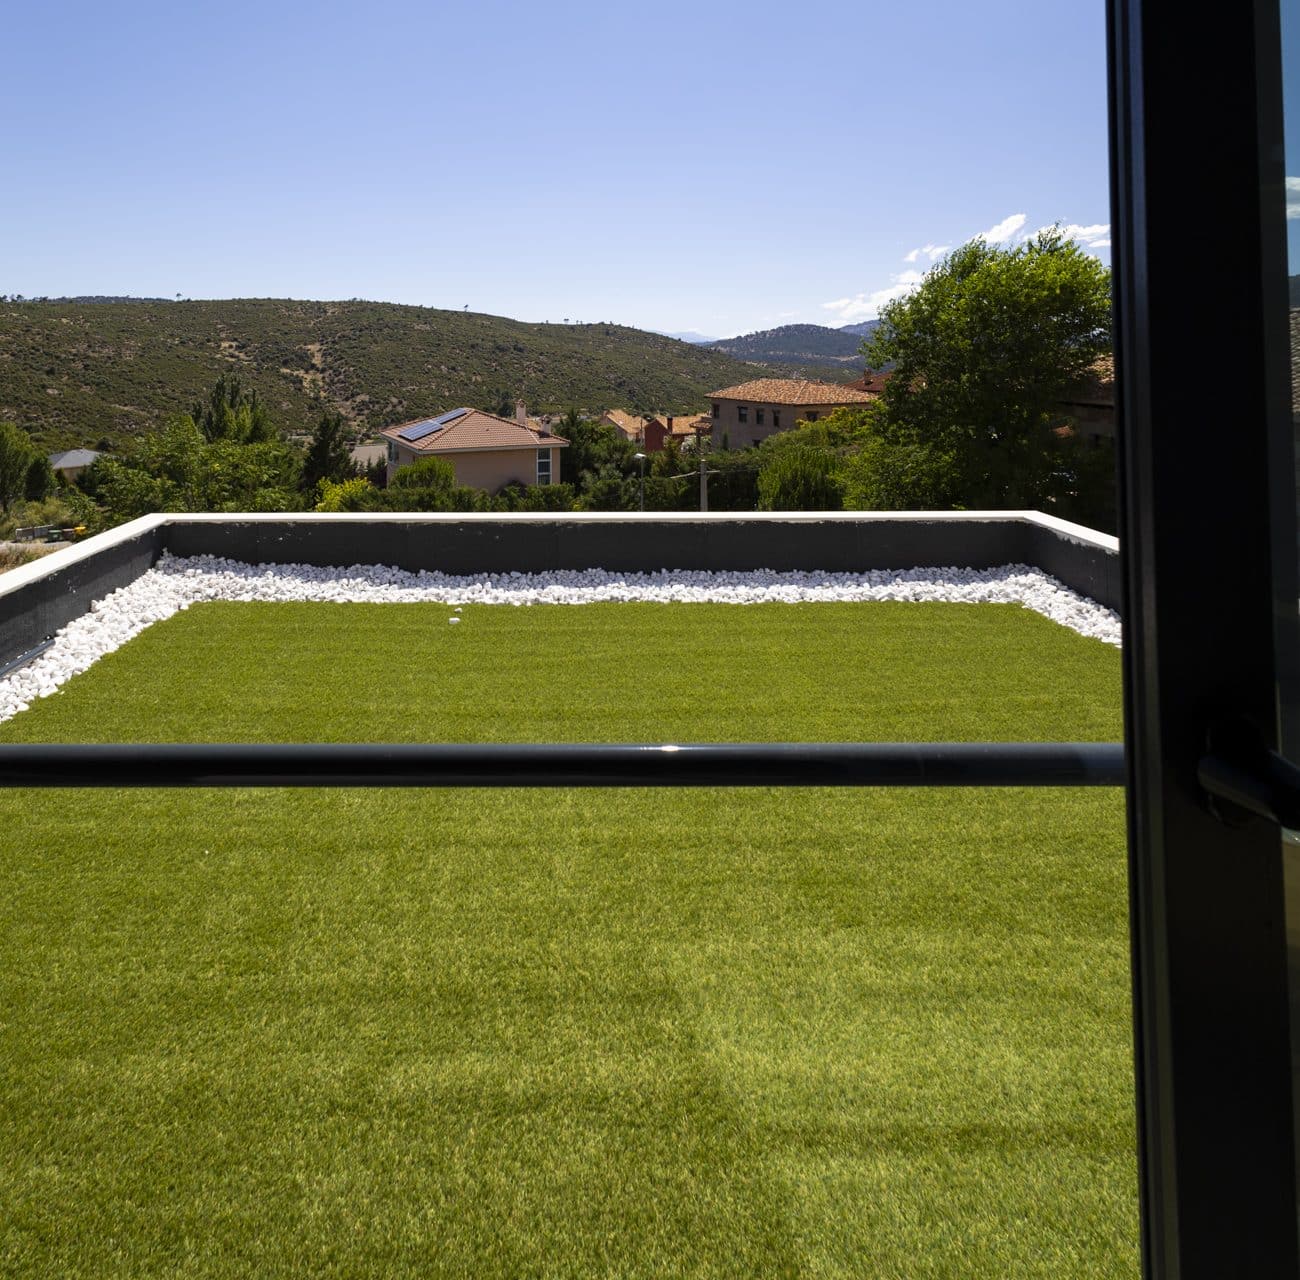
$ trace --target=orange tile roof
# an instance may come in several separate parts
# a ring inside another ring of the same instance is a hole
[[[672,435],[692,435],[698,430],[707,431],[711,429],[711,417],[705,413],[696,415],[671,415],[673,419],[671,430]],[[666,426],[667,414],[664,419]]]
[[[386,428],[379,433],[420,454],[434,454],[473,450],[513,450],[543,447],[567,447],[569,441],[532,426],[525,427],[515,420],[502,418],[484,411],[469,409],[462,416],[419,440],[411,441],[400,438],[400,431],[427,419],[418,419]]]
[[[712,398],[797,406],[845,405],[871,403],[877,399],[876,394],[849,386],[806,380],[765,378],[712,392]]]
[[[868,370],[862,378],[850,384],[853,388],[881,394],[889,380],[893,377],[893,371],[878,372],[874,373]]]
[[[1114,360],[1113,354],[1104,354],[1095,360],[1084,377],[1066,394],[1061,403],[1068,404],[1088,404],[1100,406],[1114,406],[1115,400]]]
[[[634,440],[639,438],[644,426],[644,422],[640,415],[633,414],[621,409],[612,409],[605,412],[601,421],[614,426],[628,438]]]

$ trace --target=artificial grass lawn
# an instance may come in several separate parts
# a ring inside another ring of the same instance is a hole
[[[0,792],[0,1270],[20,1275],[710,1275],[907,1276],[1136,1275],[1138,1263],[1121,795],[1091,790],[233,791]],[[1118,653],[1015,607],[926,605],[467,607],[454,628],[444,606],[205,605],[158,625],[4,727],[0,740],[368,740],[1117,739],[1120,735]]]

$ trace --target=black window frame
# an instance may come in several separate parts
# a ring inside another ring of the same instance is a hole
[[[1124,578],[1124,653],[1132,959],[1143,1268],[1146,1277],[1293,1277],[1300,1273],[1282,848],[1278,825],[1221,804],[1202,785],[1224,742],[1251,733],[1262,750],[1283,746],[1276,702],[1297,654],[1294,445],[1290,430],[1280,41],[1277,0],[1215,9],[1182,0],[1112,0],[1108,14],[1121,547]],[[1206,314],[1232,318],[1216,329],[1215,367],[1233,370],[1230,437],[1222,414],[1187,412],[1187,344]],[[1199,185],[1195,226],[1186,218],[1186,179],[1215,156],[1213,180]],[[1196,271],[1206,225],[1232,229],[1215,242],[1212,272]],[[1230,582],[1232,607],[1214,607],[1209,591]]]

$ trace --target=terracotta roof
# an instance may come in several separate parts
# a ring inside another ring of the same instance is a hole
[[[386,438],[395,440],[418,454],[431,454],[473,450],[513,450],[543,447],[567,447],[569,441],[532,426],[525,427],[513,419],[506,419],[480,410],[466,409],[461,416],[416,441],[401,438],[403,431],[426,419],[419,419],[386,428],[379,433]]]
[[[1090,367],[1086,376],[1073,386],[1060,403],[1066,404],[1088,404],[1114,407],[1115,400],[1114,373],[1114,361],[1112,355],[1107,354],[1099,357]]]
[[[672,421],[671,434],[675,436],[684,435],[693,435],[698,430],[711,431],[711,417],[707,414],[699,414],[697,415],[672,415]],[[667,414],[663,420],[667,426]]]
[[[633,414],[621,409],[612,409],[605,412],[601,421],[614,426],[628,438],[634,440],[639,439],[644,423],[640,415]]]
[[[876,401],[877,395],[852,386],[805,380],[767,378],[753,381],[713,392],[711,398],[796,406],[834,406],[869,403]]]
[[[867,391],[879,395],[883,393],[885,386],[893,376],[893,371],[878,372],[874,373],[868,370],[863,377],[849,385],[855,389]]]

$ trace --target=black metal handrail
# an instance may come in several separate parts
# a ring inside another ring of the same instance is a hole
[[[713,744],[166,744],[0,744],[0,788],[29,787],[659,787],[810,786],[893,787],[1122,786],[1125,782],[1123,745],[1114,743],[795,743]]]

